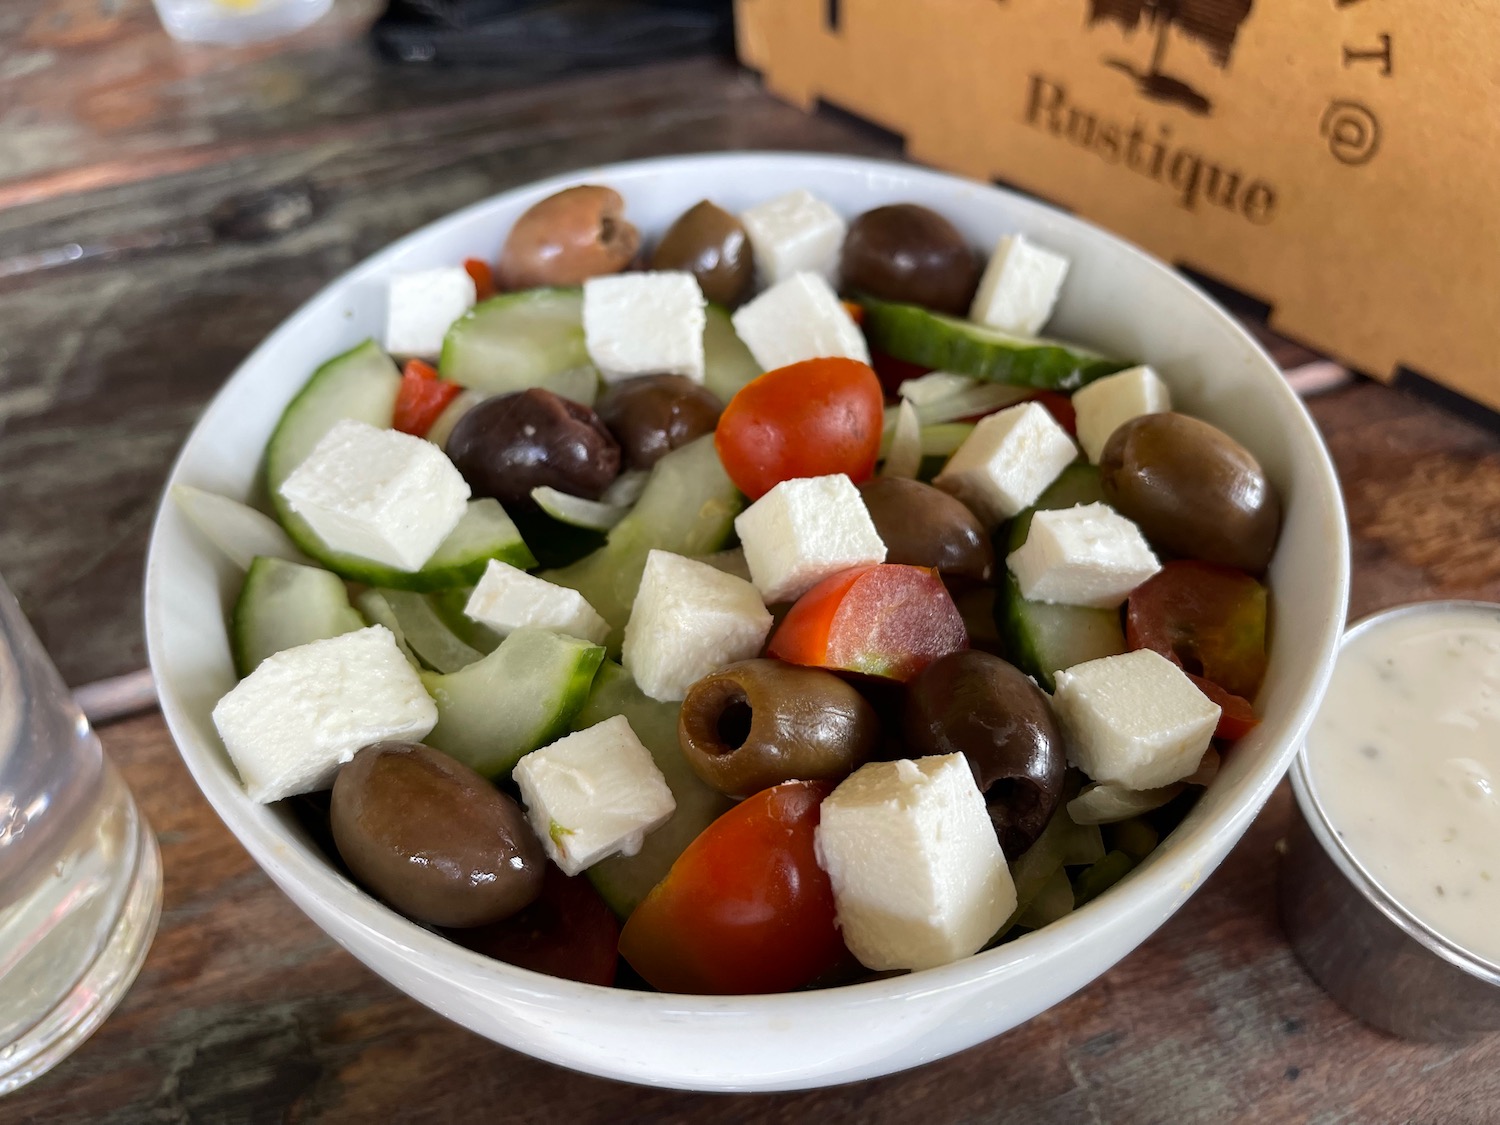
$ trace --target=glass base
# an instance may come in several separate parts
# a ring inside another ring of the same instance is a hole
[[[0,1096],[44,1074],[76,1049],[111,1013],[135,980],[149,949],[158,924],[162,894],[162,867],[156,840],[143,817],[138,824],[137,864],[132,883],[114,926],[100,953],[66,996],[26,1034],[0,1050]]]

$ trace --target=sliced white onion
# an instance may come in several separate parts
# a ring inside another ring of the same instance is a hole
[[[898,408],[892,439],[880,473],[884,477],[915,479],[920,468],[922,453],[920,427],[916,410],[910,401],[903,397]]]
[[[922,406],[939,401],[975,387],[979,381],[971,377],[943,371],[933,371],[921,376],[904,381],[897,390],[900,397],[911,401],[914,406]]]
[[[629,470],[620,474],[602,494],[600,502],[612,506],[629,507],[635,504],[644,490],[650,475],[649,470]]]
[[[246,571],[256,556],[273,557],[309,565],[311,561],[297,548],[276,521],[258,510],[224,496],[184,484],[179,484],[172,487],[173,500],[186,517],[235,565]]]
[[[1185,786],[1181,783],[1145,790],[1132,790],[1115,783],[1091,783],[1066,805],[1068,816],[1079,825],[1115,823],[1162,807],[1184,791]]]
[[[564,493],[549,486],[540,486],[532,489],[531,497],[546,514],[563,523],[590,530],[607,531],[620,521],[629,510],[628,506],[615,505],[583,498]]]
[[[483,395],[471,389],[466,388],[459,393],[439,415],[424,437],[442,450],[457,423],[468,411],[484,399]]]
[[[924,456],[951,456],[975,430],[974,423],[951,422],[922,427],[920,433],[921,451]]]
[[[1034,388],[1019,387],[1006,384],[980,383],[966,390],[917,406],[918,415],[923,425],[952,422],[973,416],[988,414],[1030,398],[1036,394]]]

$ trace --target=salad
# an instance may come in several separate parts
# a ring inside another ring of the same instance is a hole
[[[1214,776],[1222,754],[1257,723],[1253,703],[1267,664],[1268,569],[1280,529],[1280,500],[1254,456],[1221,430],[1178,411],[1152,368],[1041,335],[1067,282],[1068,259],[1019,235],[1003,237],[984,260],[943,216],[914,203],[883,206],[849,219],[805,190],[733,214],[704,200],[645,248],[616,191],[586,184],[541,200],[516,221],[494,263],[480,259],[390,277],[386,333],[327,360],[286,408],[264,451],[269,512],[182,485],[176,503],[245,574],[227,625],[238,679],[212,717],[250,798],[287,804],[349,878],[405,916],[494,958],[575,980],[688,993],[772,993],[942,965],[1048,924],[1109,889],[1155,848]]]

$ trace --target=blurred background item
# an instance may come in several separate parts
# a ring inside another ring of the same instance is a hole
[[[239,44],[274,38],[298,31],[322,17],[331,8],[332,0],[154,0],[165,30],[176,39],[186,42]]]

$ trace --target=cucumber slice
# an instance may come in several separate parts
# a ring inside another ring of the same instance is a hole
[[[426,594],[425,597],[442,623],[463,642],[485,654],[493,652],[503,640],[495,630],[467,616],[466,609],[473,592],[473,586],[459,586]]]
[[[392,589],[379,591],[395,617],[407,644],[425,666],[438,673],[452,673],[479,661],[485,654],[462,641],[439,615],[423,594]]]
[[[231,561],[243,570],[248,570],[256,557],[280,558],[286,561],[310,565],[311,560],[299,550],[276,521],[258,510],[226,497],[190,486],[178,484],[171,489],[173,500],[193,524]]]
[[[542,379],[537,385],[562,397],[592,408],[596,403],[600,389],[600,379],[597,369],[590,364],[579,367],[569,368]]]
[[[744,385],[762,373],[762,369],[755,361],[748,348],[734,330],[729,311],[720,306],[711,303],[707,306],[704,334],[704,386],[727,404]]]
[[[1100,860],[1078,874],[1073,881],[1076,907],[1081,907],[1113,886],[1129,874],[1135,865],[1131,857],[1121,851],[1111,851]]]
[[[732,532],[734,519],[743,506],[743,498],[723,470],[710,433],[668,454],[654,466],[648,484],[632,511],[610,531],[605,545],[572,565],[541,574],[549,581],[578,590],[610,625],[609,651],[617,653],[650,549],[659,549],[689,556],[709,554],[725,546]]]
[[[270,557],[257,557],[252,561],[230,618],[231,650],[239,676],[247,676],[267,657],[296,646],[365,628],[365,622],[350,604],[344,584],[337,576],[319,568]]]
[[[519,758],[567,733],[572,718],[584,702],[604,654],[602,647],[541,629],[521,629],[511,633],[494,652],[452,674],[422,673],[422,682],[437,704],[439,719],[425,741],[492,779],[507,777]]]
[[[1055,690],[1054,673],[1089,660],[1126,652],[1126,644],[1118,610],[1051,604],[1024,599],[1014,574],[1006,567],[996,605],[996,624],[1014,663],[1050,693]],[[1012,521],[1006,541],[1006,555],[1024,544],[1034,512],[1104,501],[1098,468],[1077,462],[1067,467],[1031,508],[1023,512]]]
[[[647,836],[640,852],[633,856],[613,856],[588,869],[587,874],[598,893],[620,918],[627,918],[639,903],[664,876],[684,849],[715,819],[733,805],[729,799],[703,783],[685,762],[678,741],[678,716],[681,704],[654,701],[644,695],[621,665],[607,660],[600,668],[586,702],[573,719],[573,729],[581,730],[619,714],[625,715],[636,735],[651,753],[674,796],[676,808],[668,822]]]
[[[582,367],[594,373],[586,347],[582,319],[582,290],[575,288],[539,288],[494,297],[475,306],[449,328],[444,341],[439,367],[442,376],[487,395],[507,393],[541,385],[545,380]]]
[[[367,623],[374,625],[381,625],[391,631],[401,652],[412,666],[420,672],[425,668],[405,639],[405,635],[393,609],[380,592],[372,589],[366,589],[355,598],[354,604]]]
[[[441,448],[445,450],[447,441],[458,422],[469,410],[484,400],[485,396],[466,388],[455,397],[433,423],[425,436],[427,440]]]
[[[1029,929],[1038,929],[1072,912],[1075,907],[1073,887],[1064,868],[1058,867],[1047,880],[1027,908],[1016,920],[1016,924]]]
[[[861,296],[858,301],[865,309],[863,328],[872,349],[920,366],[991,381],[1056,390],[1072,390],[1102,376],[1126,369],[1131,365],[1076,345],[1049,339],[1019,337],[916,306]]]

